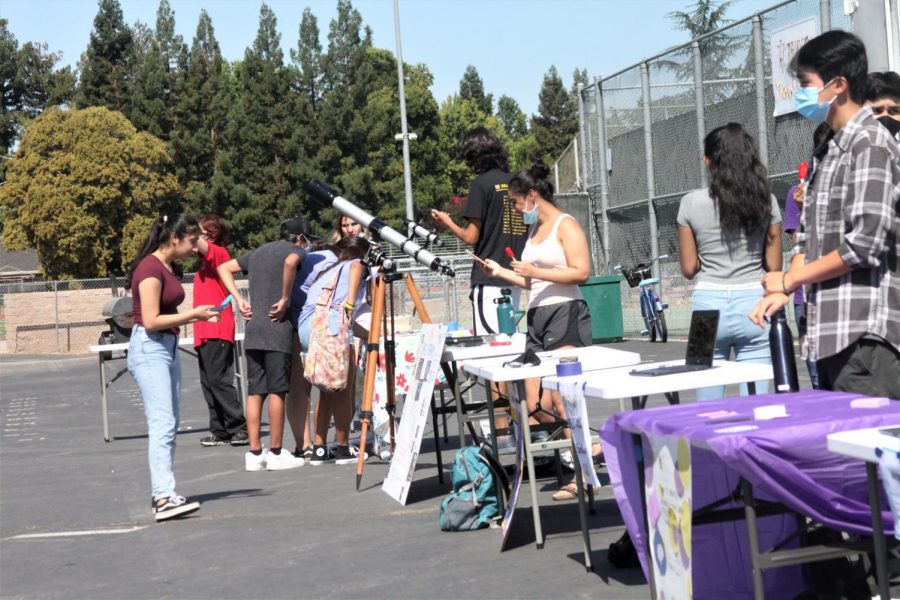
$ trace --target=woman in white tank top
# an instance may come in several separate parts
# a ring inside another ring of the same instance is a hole
[[[532,168],[518,173],[509,183],[509,198],[515,202],[515,208],[522,213],[524,223],[530,226],[529,235],[521,257],[514,257],[508,270],[492,260],[485,261],[485,268],[494,276],[531,291],[527,320],[528,327],[526,348],[535,351],[591,346],[592,329],[590,315],[578,287],[588,279],[590,268],[590,259],[587,240],[581,227],[573,217],[560,211],[553,203],[553,185],[546,180],[549,170],[542,162],[537,161]],[[540,398],[540,378],[525,381],[527,404],[532,424],[556,422],[554,412],[564,419],[565,412],[557,392],[546,391]],[[554,495],[554,499],[574,499],[574,483],[570,483]],[[567,428],[563,435],[570,436]]]

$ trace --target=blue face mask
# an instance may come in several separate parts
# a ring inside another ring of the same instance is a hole
[[[523,211],[522,217],[523,219],[523,223],[527,225],[531,225],[537,223],[538,214],[538,210],[536,202],[534,202],[533,208],[530,210]],[[526,200],[526,206],[527,204],[527,198]]]
[[[821,88],[809,87],[802,87],[797,89],[795,93],[795,103],[797,112],[802,116],[807,119],[815,121],[824,121],[827,116],[834,98],[827,102],[821,104],[818,100],[818,94],[831,84],[834,80],[832,79]]]

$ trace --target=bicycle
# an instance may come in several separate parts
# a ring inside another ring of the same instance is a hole
[[[640,263],[631,268],[625,268],[620,265],[614,266],[614,271],[623,274],[630,288],[640,287],[640,302],[641,312],[645,327],[641,335],[649,335],[650,342],[655,342],[658,338],[661,343],[667,342],[668,333],[664,311],[668,308],[668,304],[662,302],[659,296],[652,287],[660,282],[660,278],[651,277],[653,262],[662,262],[668,259],[668,255],[664,254],[652,260],[650,264]]]

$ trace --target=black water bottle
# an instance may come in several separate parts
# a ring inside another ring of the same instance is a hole
[[[785,311],[781,308],[771,319],[769,338],[771,357],[774,375],[775,389],[777,393],[795,392],[799,390],[798,376],[795,359],[792,335],[787,323]]]

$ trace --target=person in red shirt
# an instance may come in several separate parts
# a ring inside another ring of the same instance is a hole
[[[194,324],[194,344],[198,358],[201,388],[209,410],[209,427],[210,435],[201,439],[202,446],[214,446],[228,444],[235,446],[248,444],[247,427],[242,405],[234,385],[234,362],[235,320],[232,307],[228,306],[221,312],[218,322],[201,321]],[[221,218],[213,214],[207,214],[199,219],[200,235],[197,246],[202,259],[194,279],[193,300],[194,306],[209,305],[218,306],[228,294],[219,277],[217,267],[232,259],[224,245],[227,237],[227,229]]]

